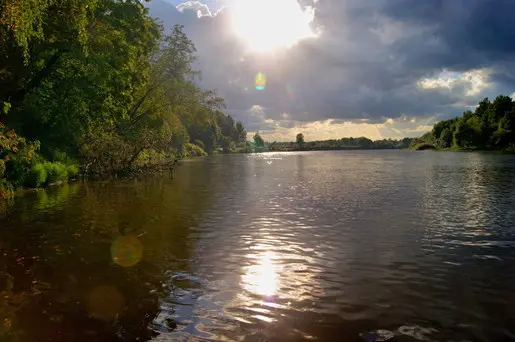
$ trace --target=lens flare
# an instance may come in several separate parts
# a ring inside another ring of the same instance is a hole
[[[131,236],[119,236],[113,243],[111,246],[111,256],[113,261],[117,264],[123,267],[131,267],[137,264],[142,259],[143,251],[143,247],[140,241],[137,237]]]
[[[266,83],[266,77],[263,73],[259,72],[256,76],[255,78],[255,82],[256,90],[261,91],[265,89]]]
[[[123,311],[125,300],[122,294],[114,286],[106,285],[102,285],[94,288],[89,295],[87,308],[90,314],[97,319],[107,322],[113,321],[117,314]]]

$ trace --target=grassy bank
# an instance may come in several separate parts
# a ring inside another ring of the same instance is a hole
[[[421,151],[428,150],[440,152],[491,152],[503,154],[515,154],[515,149],[513,148],[500,149],[484,148],[479,148],[473,147],[467,148],[454,146],[450,147],[437,147],[433,145],[423,144],[419,144],[417,145],[408,147],[403,150]]]

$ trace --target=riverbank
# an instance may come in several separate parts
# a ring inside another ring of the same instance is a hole
[[[177,158],[171,159],[164,163],[157,163],[139,166],[138,169],[133,169],[132,172],[126,172],[122,174],[107,175],[103,177],[95,177],[89,176],[83,173],[87,166],[77,167],[77,172],[65,176],[65,179],[49,182],[46,181],[47,175],[39,176],[40,181],[39,186],[35,187],[31,186],[21,186],[15,187],[11,184],[0,183],[0,201],[7,200],[29,193],[44,191],[49,188],[57,187],[82,181],[111,180],[142,178],[146,176],[166,173],[172,177],[175,175],[175,169],[180,166],[182,162],[191,161],[204,158],[209,155],[199,147],[191,149],[193,152],[182,158]],[[29,174],[34,171],[30,170]]]
[[[56,181],[67,181],[80,173],[92,178],[118,178],[155,168],[171,169],[167,164],[163,168],[160,163],[174,162],[184,156],[213,154],[214,149],[222,148],[225,153],[246,144],[246,132],[242,123],[234,120],[225,110],[224,100],[214,91],[198,87],[196,81],[200,71],[193,68],[196,49],[179,24],[165,31],[156,18],[151,17],[139,1],[109,1],[81,3],[65,6],[57,14],[52,6],[38,4],[32,12],[28,8],[15,6],[2,17],[1,40],[6,62],[2,69],[4,84],[0,93],[0,198],[9,198],[19,189],[44,187]],[[41,35],[42,26],[37,23],[45,23],[45,36]]]
[[[428,150],[442,152],[490,152],[506,154],[515,154],[515,148],[496,149],[490,148],[491,149],[479,148],[467,148],[453,147],[439,148],[433,145],[427,144],[418,145],[406,148],[403,150],[421,151]]]
[[[400,149],[408,147],[412,142],[412,138],[396,139],[390,139],[372,140],[365,137],[360,137],[356,138],[350,137],[351,138],[334,139],[315,141],[280,142],[265,143],[265,147],[270,151],[320,151],[343,150],[369,150],[392,149]]]

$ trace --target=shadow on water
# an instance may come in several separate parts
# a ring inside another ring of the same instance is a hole
[[[204,191],[201,196],[190,196],[191,182],[207,190],[206,183],[193,178],[195,174],[183,174],[179,183],[167,178],[109,183],[96,182],[72,184],[35,193],[30,193],[14,201],[0,218],[0,340],[9,342],[56,341],[146,341],[157,335],[160,330],[173,330],[177,326],[171,319],[158,329],[152,323],[161,311],[161,298],[173,296],[177,286],[174,281],[175,269],[187,274],[191,246],[187,239],[190,228],[202,214],[203,208],[210,203],[210,191]]]

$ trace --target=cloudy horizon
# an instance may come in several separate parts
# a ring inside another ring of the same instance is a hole
[[[152,0],[149,5],[151,15],[159,18],[167,31],[175,24],[181,24],[197,48],[198,61],[196,67],[202,71],[201,87],[214,90],[226,100],[227,113],[243,123],[250,135],[257,131],[268,141],[293,141],[297,133],[302,132],[308,141],[364,136],[373,139],[415,137],[429,131],[435,122],[459,115],[465,110],[474,108],[482,98],[515,93],[515,28],[510,23],[510,14],[515,12],[515,3],[507,0],[426,0],[378,0],[366,2],[358,0],[224,0],[187,1]],[[265,90],[256,90],[255,77],[259,72],[266,76]]]

